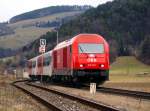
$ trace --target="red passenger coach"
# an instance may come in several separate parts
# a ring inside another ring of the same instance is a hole
[[[45,53],[33,58],[28,61],[28,69],[29,77],[33,80],[49,80],[50,77],[52,77],[52,65],[53,67],[52,62],[52,51],[49,51]]]
[[[67,40],[59,44],[54,48],[52,56],[53,60],[53,76],[56,78],[66,80],[78,82],[94,82],[99,83],[103,81],[108,80],[109,76],[109,48],[108,44],[104,39],[102,36],[95,34],[80,34],[76,36],[69,40]]]

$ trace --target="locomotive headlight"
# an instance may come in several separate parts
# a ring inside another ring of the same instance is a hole
[[[99,65],[103,68],[104,66],[104,64]]]
[[[83,66],[83,64],[80,64],[81,69]]]

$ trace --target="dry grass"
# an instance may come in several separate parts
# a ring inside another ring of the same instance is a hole
[[[12,35],[8,35],[4,37],[1,37],[0,42],[0,47],[7,48],[12,48],[12,49],[20,47],[26,45],[26,44],[31,42],[37,39],[42,35],[49,31],[51,31],[51,29],[49,28],[41,28],[32,27],[28,28],[20,28],[16,29],[16,33]]]
[[[48,109],[47,108],[43,106],[39,103],[34,100],[29,96],[24,94],[24,93],[17,89],[11,86],[9,83],[15,80],[13,76],[4,76],[0,75],[0,111],[48,111]]]

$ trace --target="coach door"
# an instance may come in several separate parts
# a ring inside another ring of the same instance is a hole
[[[29,60],[27,64],[28,70],[29,75],[32,75],[32,62],[30,61]]]
[[[54,51],[53,54],[53,63],[54,65],[53,66],[56,71],[57,67],[57,51]]]
[[[67,62],[68,62],[67,58],[68,58],[67,52],[67,48],[66,46],[63,50],[63,69],[65,69],[66,71],[67,67]]]
[[[43,69],[44,75],[52,76],[51,75],[52,70],[51,65],[51,57],[49,53],[45,55],[44,58],[44,65]]]
[[[42,75],[43,73],[43,63],[42,60],[43,62],[42,58],[43,59],[41,55],[38,59],[38,75]]]
[[[36,61],[34,59],[32,62],[32,74],[35,75],[36,75]]]
[[[70,72],[67,74],[71,74],[70,70],[71,72],[71,63],[72,53],[72,49],[71,44],[68,48],[67,46],[67,65],[66,63],[67,67],[67,72]]]

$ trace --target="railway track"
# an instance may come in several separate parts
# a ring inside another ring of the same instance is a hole
[[[97,87],[96,91],[97,89],[97,93],[98,92],[111,94],[120,95],[127,96],[135,98],[143,99],[150,100],[150,93],[148,92],[135,91],[122,89],[113,88],[103,87]],[[91,86],[83,85],[82,85],[81,89],[88,90],[89,90],[89,87]],[[75,88],[73,87],[69,85],[70,86],[66,85],[62,85],[61,86],[65,87],[68,87]],[[60,86],[57,83],[56,85]]]
[[[103,104],[98,102],[81,97],[70,94],[64,93],[66,92],[59,91],[55,89],[49,89],[46,87],[40,85],[28,83],[26,83],[22,81],[18,82],[13,83],[14,86],[20,89],[29,94],[51,109],[53,110],[51,111],[85,111],[83,110],[90,111],[121,111],[121,110],[108,105]]]
[[[141,99],[145,99],[150,100],[150,93],[146,92],[136,91],[127,90],[123,89],[109,88],[105,87],[97,87],[97,91],[100,92],[108,93],[120,95],[128,96]]]
[[[38,101],[39,101],[43,104],[49,108],[53,111],[53,110],[56,111],[62,111],[62,110],[58,108],[54,105],[49,103],[48,101],[41,97],[29,90],[30,89],[25,88],[25,84],[19,84],[22,82],[26,82],[24,81],[17,81],[13,83],[12,84],[12,85],[19,89],[20,89],[24,92],[28,94],[34,98]]]

